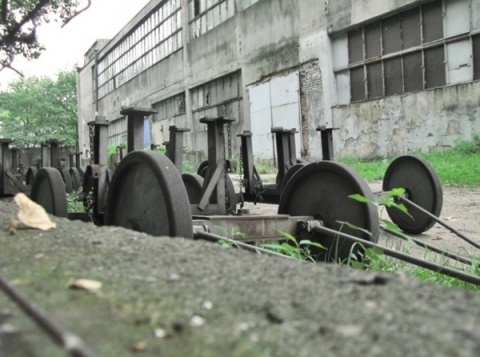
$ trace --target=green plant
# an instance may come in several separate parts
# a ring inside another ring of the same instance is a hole
[[[470,141],[455,141],[452,150],[455,152],[466,154],[476,154],[480,153],[480,135],[478,134],[473,134],[472,136],[472,140]]]
[[[470,290],[480,290],[480,286],[465,282],[459,279],[447,276],[441,273],[417,266],[411,266],[406,263],[384,255],[382,248],[370,248],[363,249],[360,257],[352,253],[346,263],[355,268],[364,269],[374,271],[393,272],[404,271],[423,280],[451,287],[461,287]],[[385,206],[394,207],[400,210],[411,217],[406,207],[402,204],[396,202],[395,197],[405,193],[404,189],[395,189],[382,196],[381,201]],[[388,232],[391,232],[409,242],[412,246],[416,244],[412,238],[402,232],[394,223],[387,220],[381,220],[382,229]],[[477,258],[468,268],[453,266],[453,268],[466,271],[473,275],[480,276],[480,262]],[[373,204],[379,208],[383,206],[376,202],[373,202],[360,195],[351,195],[350,198],[368,204]],[[442,260],[441,265],[447,267],[452,267],[449,261],[446,257],[441,256]],[[349,225],[352,229],[356,226]],[[351,253],[355,247],[352,246]],[[408,248],[403,250],[408,252]]]
[[[458,143],[454,145],[453,149],[445,152],[436,152],[428,153],[416,152],[415,154],[428,160],[435,169],[441,181],[442,185],[463,186],[480,186],[480,167],[478,163],[480,159],[480,135],[474,135],[473,141],[464,144]],[[369,160],[363,160],[351,158],[341,158],[339,161],[353,168],[365,179],[369,181],[381,180],[388,166],[394,158],[381,158]]]
[[[276,174],[277,172],[277,167],[269,160],[259,159],[255,159],[254,165],[259,175],[260,174]]]
[[[84,205],[82,201],[82,197],[83,193],[81,189],[68,194],[67,195],[67,210],[69,213],[73,213],[84,212]]]
[[[354,169],[364,178],[369,181],[382,180],[385,172],[388,166],[394,158],[383,158],[364,160],[359,159],[355,158],[347,157],[339,160],[342,163]]]
[[[226,238],[233,239],[240,237],[244,237],[247,235],[239,229],[239,227],[234,225],[228,232],[226,228],[220,226],[216,226],[217,229],[221,230],[226,237]],[[219,244],[223,247],[228,248],[236,245],[230,240],[218,240]]]
[[[191,165],[191,163],[187,160],[183,160],[182,165],[182,173],[192,173],[196,174],[197,171],[195,167]]]
[[[309,240],[302,240],[298,241],[294,236],[286,232],[279,231],[288,241],[282,242],[277,241],[268,243],[257,243],[258,247],[271,250],[285,255],[290,256],[303,261],[309,261],[314,262],[316,261],[312,255],[311,248],[314,247],[320,249],[326,249],[321,244],[317,242],[313,242]]]

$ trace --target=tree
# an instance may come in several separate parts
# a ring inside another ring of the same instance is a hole
[[[16,145],[24,147],[40,144],[51,139],[57,139],[66,146],[74,148],[77,140],[77,126],[76,70],[58,72],[56,79],[45,77],[36,77],[22,78],[11,83],[6,91],[0,93],[0,118],[1,122],[0,136],[13,139]]]
[[[20,55],[30,59],[36,59],[44,48],[37,40],[36,30],[39,25],[53,21],[62,21],[64,26],[74,17],[85,10],[90,6],[91,0],[88,0],[85,9],[78,10],[80,3],[86,1],[77,0],[0,0],[0,71],[6,68],[16,70],[10,66],[15,56]]]

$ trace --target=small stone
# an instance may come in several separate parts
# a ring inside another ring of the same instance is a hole
[[[171,273],[170,273],[167,280],[169,281],[173,281],[180,280],[180,274],[179,274],[175,272]]]
[[[240,323],[239,323],[237,327],[240,332],[243,332],[247,331],[250,327],[249,323],[247,322],[242,322]]]
[[[167,333],[164,329],[160,328],[156,328],[158,329],[155,329],[155,337],[157,338],[161,338],[159,339],[167,337]]]
[[[0,325],[0,335],[5,334],[14,334],[19,332],[19,329],[16,327],[10,324],[5,323],[5,324]]]
[[[132,351],[136,353],[139,353],[144,352],[147,350],[148,346],[146,341],[142,341],[135,343],[132,347]]]
[[[357,336],[362,332],[362,328],[360,326],[354,325],[342,325],[336,327],[336,331],[340,334],[345,337],[352,337]]]
[[[196,315],[194,316],[193,316],[190,322],[190,325],[193,327],[199,327],[204,325],[205,324],[205,320],[201,317],[197,315]]]
[[[213,303],[207,300],[202,303],[201,307],[206,310],[211,310],[213,307]]]

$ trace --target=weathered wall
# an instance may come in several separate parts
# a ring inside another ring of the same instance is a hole
[[[95,115],[94,90],[92,78],[92,70],[90,65],[86,65],[77,75],[77,93],[78,115],[78,121],[79,139],[78,137],[79,150],[82,154],[81,159],[86,161],[90,156],[90,147],[87,123],[95,119]]]
[[[335,124],[340,130],[335,131],[335,141],[336,151],[342,156],[369,157],[398,155],[418,150],[427,151],[436,151],[451,147],[455,140],[471,140],[471,133],[480,133],[480,114],[478,110],[480,103],[480,82],[445,87],[414,94],[390,97],[379,100],[353,104],[333,110]]]
[[[468,139],[479,129],[478,118],[475,112],[480,91],[479,83],[460,84],[408,95],[389,97],[341,106],[335,106],[336,93],[333,69],[331,36],[369,21],[398,12],[425,2],[416,0],[306,0],[301,2],[292,0],[261,0],[197,38],[189,38],[188,21],[184,19],[184,47],[103,98],[99,101],[99,113],[109,120],[117,119],[122,106],[151,106],[181,93],[185,94],[186,112],[181,122],[194,131],[186,136],[191,150],[205,151],[207,143],[204,130],[192,112],[192,90],[209,82],[233,73],[240,73],[242,92],[239,97],[241,108],[236,124],[232,128],[235,155],[239,151],[235,135],[250,128],[250,104],[248,87],[296,71],[300,74],[301,123],[303,156],[312,160],[321,159],[321,144],[316,126],[336,127],[334,144],[337,155],[367,157],[391,155],[418,150],[429,150],[451,145],[457,139]],[[86,117],[93,118],[91,96],[91,69],[87,65],[79,75],[82,96],[79,125],[83,125]],[[480,5],[474,1],[471,8],[473,26],[480,28]],[[130,22],[116,38],[133,26]],[[221,107],[210,109],[213,114],[221,112]],[[142,17],[137,15],[133,22]]]

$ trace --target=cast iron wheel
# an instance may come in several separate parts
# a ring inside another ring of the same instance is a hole
[[[405,155],[397,158],[389,165],[384,176],[383,185],[383,191],[389,191],[395,188],[404,188],[406,197],[411,201],[420,206],[437,217],[440,215],[443,203],[443,192],[439,177],[434,169],[428,161],[420,157],[412,155]],[[415,234],[420,234],[428,230],[435,224],[435,220],[406,203],[405,204],[411,217],[394,207],[386,207],[389,216],[396,225],[406,233]]]
[[[73,191],[73,185],[71,177],[69,172],[68,169],[61,169],[59,171],[63,180],[65,184],[65,189],[67,193],[72,193]]]
[[[197,170],[197,174],[201,176],[201,177],[205,177],[206,171],[206,170],[208,167],[208,161],[206,160],[202,162],[201,163]]]
[[[119,164],[113,176],[108,193],[106,207],[105,224],[119,226],[157,236],[164,236],[193,238],[192,216],[187,193],[180,174],[173,163],[165,156],[158,152],[150,151],[134,151],[127,155]]]
[[[375,206],[357,201],[348,197],[353,194],[359,194],[369,200],[374,200],[374,196],[366,182],[352,169],[344,165],[329,161],[321,161],[306,165],[291,178],[286,185],[280,198],[278,213],[294,216],[312,216],[322,222],[325,227],[355,236],[368,241],[377,242],[379,233],[379,220],[378,211]],[[354,252],[358,259],[362,258],[363,251],[358,244],[353,245],[346,240],[325,235],[315,234],[313,237],[309,236],[304,238],[321,243],[327,250],[311,247],[312,256],[319,261],[346,261]],[[348,227],[346,223],[360,228],[364,231]]]
[[[73,167],[69,169],[69,171],[72,183],[72,187],[74,191],[75,191],[82,187],[82,181],[81,177],[79,170],[75,167]]]
[[[296,163],[298,164],[293,165],[286,173],[281,184],[281,191],[279,192],[283,192],[284,189],[288,182],[293,176],[295,174],[301,169],[307,165],[304,163]]]
[[[27,169],[27,172],[25,176],[25,183],[27,186],[31,186],[38,171],[36,167],[32,166]]]
[[[42,206],[46,211],[48,213],[58,217],[68,217],[67,206],[67,201],[64,181],[63,180],[58,169],[47,167],[39,170],[35,176],[32,186],[30,197],[32,200]]]
[[[182,174],[182,179],[185,185],[187,192],[190,204],[199,204],[202,197],[202,190],[204,182],[204,177],[197,174]],[[227,173],[226,178],[226,195],[227,199],[226,204],[226,210],[225,214],[231,213],[235,212],[237,203],[235,190],[233,182],[229,175]],[[206,171],[206,168],[203,170]]]
[[[190,174],[186,173],[182,175],[182,179],[186,189],[190,204],[198,204],[201,199],[202,188],[204,180],[204,178],[197,174]]]

